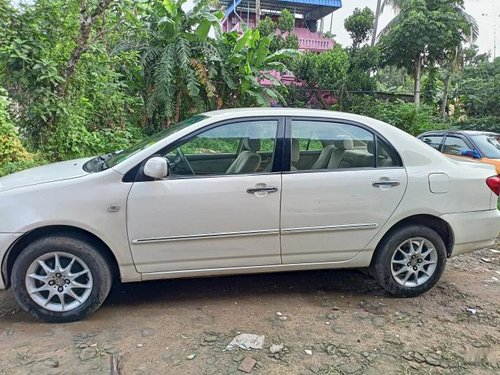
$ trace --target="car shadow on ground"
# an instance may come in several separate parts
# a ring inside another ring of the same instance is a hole
[[[269,296],[290,297],[299,294],[303,296],[316,296],[320,293],[344,294],[370,297],[385,295],[384,290],[378,286],[374,279],[363,270],[353,269],[343,270],[324,270],[253,274],[211,277],[178,279],[152,281],[136,283],[119,284],[114,287],[104,305],[109,306],[141,305],[168,302],[169,305],[180,304],[186,301],[207,300],[217,301]]]
[[[389,296],[363,269],[342,269],[340,270],[321,270],[269,273],[193,278],[173,279],[128,283],[117,283],[112,289],[108,297],[101,308],[86,319],[105,319],[108,314],[119,314],[123,312],[141,314],[145,308],[156,309],[167,306],[173,308],[198,308],[207,304],[224,304],[239,301],[243,302],[274,303],[277,298],[284,303],[298,299],[308,301],[314,305],[321,303],[318,299],[329,297],[336,299],[342,297],[356,297],[369,300],[376,297]],[[10,290],[1,295],[0,323],[8,324],[15,323],[39,324],[39,322],[20,308]]]

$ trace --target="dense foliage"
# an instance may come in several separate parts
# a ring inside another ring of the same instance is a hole
[[[352,42],[352,47],[355,49],[359,47],[362,43],[366,42],[369,38],[371,33],[374,29],[374,23],[375,17],[372,11],[367,7],[363,9],[355,8],[353,14],[347,18],[344,22],[344,26],[350,35]]]
[[[487,130],[489,131],[500,132],[500,92],[499,88],[500,82],[500,58],[497,58],[493,61],[481,60],[474,60],[463,68],[463,70],[452,77],[451,104],[453,108],[453,112],[450,120],[454,122],[454,126],[467,129]]]
[[[8,99],[5,94],[5,90],[0,89],[0,163],[2,164],[8,162],[15,162],[27,158],[28,154],[22,145],[19,139],[16,131],[11,121],[10,116],[7,110],[9,103]]]
[[[389,25],[380,42],[380,46],[385,64],[393,65],[407,69],[413,75],[414,83],[414,96],[416,105],[420,104],[421,77],[425,68],[448,61],[452,55],[471,34],[471,24],[462,11],[462,0],[407,0],[402,2],[399,14]]]
[[[294,15],[285,8],[278,18],[277,23],[267,16],[260,22],[258,29],[262,36],[267,36],[271,38],[270,50],[274,52],[281,49],[298,49],[299,44],[297,35],[294,33],[295,19]]]
[[[353,43],[345,48],[337,44],[332,50],[321,53],[299,53],[294,17],[290,11],[283,11],[277,19],[263,18],[257,30],[221,32],[220,24],[222,13],[214,0],[199,0],[190,8],[185,0],[36,0],[24,3],[0,0],[0,175],[45,162],[105,153],[124,148],[149,134],[202,111],[233,107],[281,105],[315,107],[356,112],[384,120],[413,134],[432,128],[454,127],[500,131],[499,99],[500,59],[493,61],[467,44],[477,32],[477,24],[463,11],[462,0],[388,0],[383,2],[397,9],[397,15],[374,46],[368,45],[373,35],[375,16],[369,8],[357,9],[344,23]],[[408,100],[409,94],[421,91],[423,104],[418,108]],[[280,77],[292,75],[297,79],[296,84],[287,86],[282,84]],[[417,91],[416,80],[422,87]]]

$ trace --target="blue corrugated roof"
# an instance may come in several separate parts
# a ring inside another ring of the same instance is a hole
[[[281,10],[287,8],[299,14],[306,14],[315,11],[314,16],[318,19],[328,14],[337,9],[342,7],[342,0],[260,0],[261,4],[261,9],[272,10]],[[239,7],[255,9],[255,4],[256,0],[221,0],[221,2],[227,4],[227,8],[225,14],[226,17]]]
[[[284,2],[302,4],[314,5],[318,6],[333,7],[339,8],[342,7],[342,1],[340,0],[279,0],[277,1]]]
[[[225,13],[225,17],[228,17],[235,9],[235,8],[239,6],[242,1],[243,0],[235,0],[229,4],[227,8]]]

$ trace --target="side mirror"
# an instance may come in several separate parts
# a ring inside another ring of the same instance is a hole
[[[169,168],[167,158],[156,156],[151,158],[145,163],[144,168],[144,174],[149,177],[156,179],[162,179],[168,176]]]
[[[478,151],[476,150],[465,150],[467,151],[462,151],[461,154],[463,156],[470,157],[476,159],[480,159],[481,157]]]

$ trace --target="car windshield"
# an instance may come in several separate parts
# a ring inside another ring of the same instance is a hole
[[[146,138],[127,149],[120,151],[116,153],[112,154],[112,156],[105,160],[105,165],[109,168],[113,167],[134,155],[159,141],[164,138],[184,128],[208,118],[203,115],[196,115],[188,119],[182,121],[160,132]]]
[[[480,152],[487,158],[494,159],[500,159],[500,134],[482,134],[478,135],[473,135],[472,138],[475,143],[478,147]]]

